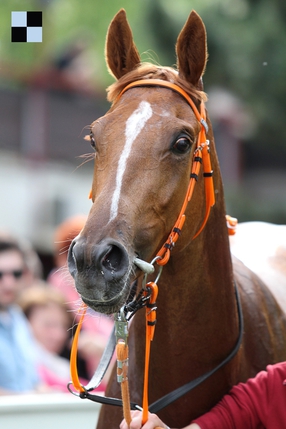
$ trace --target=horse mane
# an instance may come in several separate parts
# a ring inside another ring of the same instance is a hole
[[[144,64],[139,64],[137,68],[121,77],[120,79],[111,85],[107,89],[107,98],[109,102],[113,103],[124,88],[129,84],[138,80],[145,79],[159,79],[175,83],[179,86],[186,91],[189,96],[199,101],[199,102],[207,100],[207,94],[203,91],[199,90],[182,78],[176,70],[170,67],[165,67],[159,66],[149,63],[142,63]]]

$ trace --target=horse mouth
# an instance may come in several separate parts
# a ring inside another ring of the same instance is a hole
[[[132,274],[132,269],[121,281],[109,282],[95,281],[96,288],[84,288],[82,284],[80,288],[76,281],[76,286],[83,302],[94,311],[108,315],[113,314],[118,312],[122,306],[126,304],[131,291],[131,285],[134,280],[134,273]]]
[[[102,313],[109,315],[115,313],[117,313],[120,309],[125,303],[127,299],[129,292],[128,288],[127,287],[126,293],[121,293],[114,297],[108,300],[99,300],[87,298],[82,295],[81,296],[82,301],[89,307],[93,310],[97,312]]]

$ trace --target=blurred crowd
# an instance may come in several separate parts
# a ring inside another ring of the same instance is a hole
[[[43,279],[43,268],[40,258],[30,244],[6,231],[0,231],[0,395],[57,392],[68,392],[67,385],[70,380],[69,358],[73,335],[80,316],[81,301],[67,267],[67,251],[72,240],[79,234],[85,223],[87,217],[80,215],[67,219],[59,225],[55,232],[54,243],[54,267],[46,279]],[[89,310],[84,322],[78,345],[78,374],[84,384],[91,378],[98,364],[113,327],[112,319]],[[107,375],[97,390],[105,391]]]

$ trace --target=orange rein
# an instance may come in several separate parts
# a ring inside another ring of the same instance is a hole
[[[87,305],[83,304],[79,311],[79,314],[81,314],[75,334],[73,340],[71,349],[70,360],[70,372],[72,383],[75,389],[80,393],[84,392],[86,390],[82,384],[81,384],[78,376],[77,365],[77,352],[79,335],[81,330],[82,325],[87,309]]]

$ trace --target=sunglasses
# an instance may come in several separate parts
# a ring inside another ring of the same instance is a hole
[[[0,281],[4,276],[8,275],[12,276],[11,275],[16,279],[20,279],[22,276],[24,272],[23,270],[13,270],[9,271],[0,271]]]

